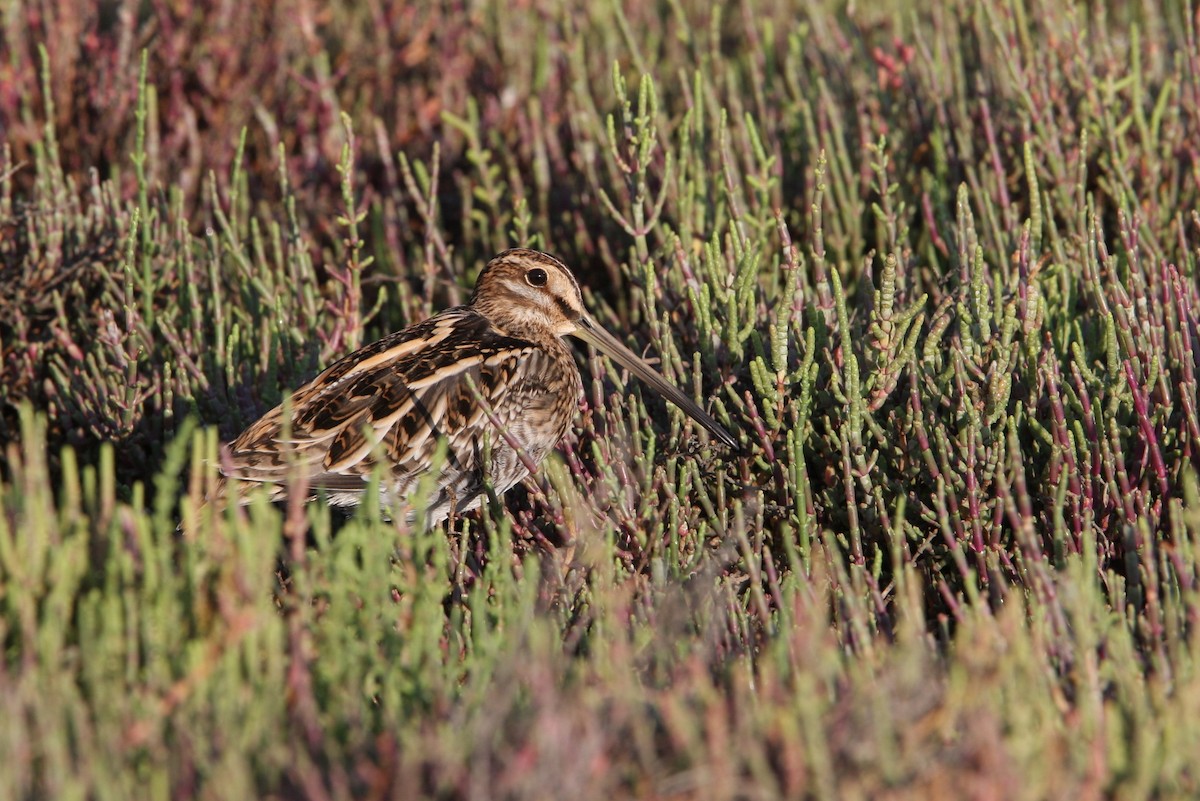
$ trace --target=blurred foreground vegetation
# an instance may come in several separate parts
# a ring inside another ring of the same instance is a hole
[[[0,26],[0,798],[1188,798],[1200,795],[1200,647],[1197,643],[1200,430],[1196,376],[1200,366],[1200,14],[1187,3],[950,2],[940,5],[755,2],[713,6],[683,1],[658,4],[364,4],[332,10],[297,1],[274,4],[8,4]],[[597,318],[687,388],[745,443],[745,455],[709,446],[678,413],[581,348],[588,383],[576,430],[528,486],[446,530],[400,531],[369,508],[345,522],[320,505],[198,511],[224,441],[339,354],[464,299],[491,254],[516,243],[553,251],[575,269]]]

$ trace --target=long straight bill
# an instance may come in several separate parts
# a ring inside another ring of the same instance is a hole
[[[586,313],[581,316],[574,335],[599,349],[646,383],[663,397],[679,407],[723,443],[732,448],[740,447],[734,437],[698,405],[660,375],[636,355],[600,326]]]

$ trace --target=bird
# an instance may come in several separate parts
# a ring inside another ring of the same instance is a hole
[[[578,410],[584,386],[573,355],[562,337],[571,335],[595,346],[685,412],[724,445],[736,449],[739,442],[698,405],[605,330],[585,310],[579,284],[562,260],[534,249],[514,248],[499,253],[481,270],[469,303],[449,309],[343,356],[235,437],[224,453],[214,497],[248,504],[256,487],[264,487],[272,502],[287,497],[289,478],[306,477],[311,500],[322,494],[333,507],[353,507],[362,503],[374,471],[379,470],[381,509],[391,518],[402,512],[411,524],[416,518],[418,486],[426,479],[425,524],[431,527],[481,506],[489,490],[500,496],[524,479],[564,438]],[[445,442],[445,458],[435,456],[440,442]]]

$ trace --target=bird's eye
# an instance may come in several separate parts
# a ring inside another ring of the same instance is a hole
[[[548,276],[545,270],[541,268],[533,268],[527,272],[526,277],[527,282],[532,286],[539,287],[545,286],[548,280]]]

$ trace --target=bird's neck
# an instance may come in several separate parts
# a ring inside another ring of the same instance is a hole
[[[545,315],[538,310],[513,302],[506,303],[501,299],[491,299],[486,302],[477,302],[472,304],[472,308],[487,319],[494,329],[506,336],[521,339],[539,344],[561,341],[559,335],[546,325]]]

